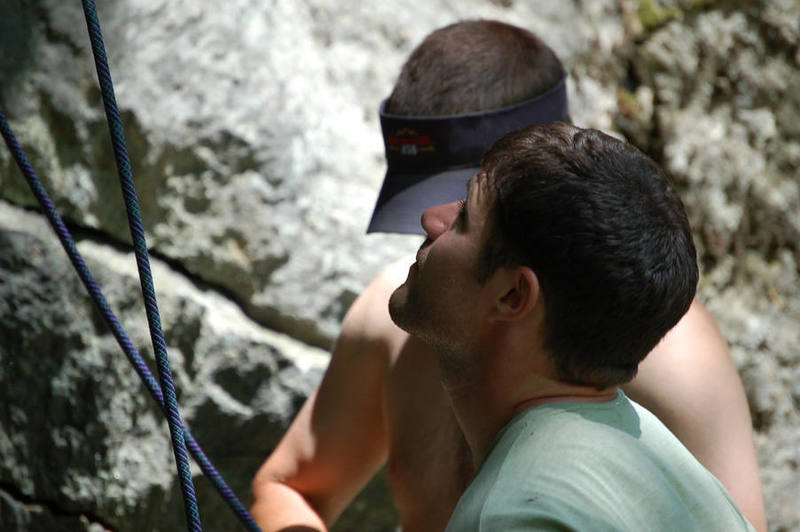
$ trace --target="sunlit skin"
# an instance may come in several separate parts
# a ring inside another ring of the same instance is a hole
[[[360,296],[347,313],[328,370],[319,388],[308,399],[281,442],[260,469],[253,483],[253,513],[264,531],[303,525],[292,530],[326,530],[377,470],[386,463],[392,491],[404,531],[442,531],[458,499],[473,475],[475,459],[456,420],[433,349],[398,328],[390,319],[387,302],[408,273],[408,258],[385,269]],[[684,317],[643,361],[636,379],[623,387],[626,394],[655,413],[729,490],[748,519],[760,531],[767,530],[748,408],[740,380],[716,323],[701,303],[695,301]],[[428,209],[421,220],[432,242],[449,230],[447,255],[431,255],[431,241],[422,245],[420,259],[453,257],[453,253],[469,252],[458,233],[459,203]],[[437,326],[460,328],[471,335],[468,308]],[[445,386],[466,385],[475,375],[468,366],[448,375]],[[463,283],[451,289],[476,289]],[[414,280],[419,266],[408,274]]]

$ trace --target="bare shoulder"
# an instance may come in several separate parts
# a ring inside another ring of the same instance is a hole
[[[697,419],[704,417],[710,418],[719,415],[718,406],[729,400],[731,395],[737,396],[741,395],[741,384],[727,344],[714,318],[701,302],[695,300],[685,315],[649,354],[641,363],[636,378],[623,388],[631,397],[653,411],[680,437],[686,423],[677,422],[690,415]]]
[[[650,353],[643,363],[642,370],[668,371],[670,367],[675,371],[681,370],[685,377],[702,377],[705,372],[716,372],[723,368],[727,370],[734,369],[727,343],[714,318],[702,303],[695,299],[685,315]]]
[[[706,468],[710,470],[726,487],[749,520],[760,530],[766,530],[763,501],[753,438],[751,418],[743,386],[726,341],[712,315],[699,301],[695,300],[686,314],[640,364],[638,374],[634,380],[623,387],[629,396],[653,412],[682,442]]]
[[[359,344],[365,344],[384,349],[386,353],[397,352],[399,347],[407,339],[407,334],[398,328],[391,320],[388,309],[389,298],[394,291],[405,279],[411,259],[405,258],[397,261],[388,266],[376,276],[355,301],[344,318],[342,325],[339,342],[345,342]]]
[[[665,341],[655,348],[663,347],[675,343],[680,343],[688,341],[694,343],[698,341],[708,344],[715,345],[727,353],[727,344],[723,336],[715,319],[705,306],[699,300],[694,300],[688,311],[675,327],[665,337]]]

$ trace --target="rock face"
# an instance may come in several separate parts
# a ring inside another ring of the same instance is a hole
[[[64,530],[82,530],[82,523],[94,523],[113,530],[176,530],[185,527],[165,422],[93,307],[48,228],[38,216],[2,204],[0,214],[4,230],[0,235],[3,252],[0,262],[2,313],[0,361],[4,408],[0,412],[0,476],[6,504],[2,514],[4,530],[51,530],[49,519],[59,519]],[[180,394],[183,418],[236,492],[246,497],[249,479],[318,380],[325,365],[325,352],[256,325],[233,303],[215,291],[199,287],[157,260],[153,265],[165,333]],[[149,332],[140,307],[133,255],[87,239],[78,246],[136,345],[146,346]],[[210,485],[199,477],[197,485],[210,529],[224,529],[233,517],[212,494]],[[152,349],[144,348],[142,355],[152,361]]]
[[[661,0],[527,3],[508,0],[346,3],[328,0],[298,2],[125,0],[97,2],[155,269],[156,288],[184,420],[246,505],[249,481],[325,368],[326,352],[351,301],[385,263],[420,244],[411,237],[363,235],[384,170],[377,111],[406,55],[430,30],[462,18],[496,18],[533,29],[557,51],[570,72],[570,101],[574,122],[624,136],[658,161],[679,187],[694,227],[703,273],[698,294],[719,321],[741,373],[753,415],[771,530],[800,529],[798,450],[800,435],[800,302],[798,279],[800,252],[800,34],[800,6],[794,0],[726,1]],[[177,530],[184,524],[166,426],[81,287],[6,150],[0,149],[0,520],[3,530]],[[138,349],[152,359],[111,149],[79,2],[9,0],[0,6],[0,103],[61,213],[80,238],[80,248]],[[385,490],[377,484],[343,518],[338,530],[393,530],[394,518]],[[204,524],[208,530],[231,529],[235,520],[199,475],[197,482]]]

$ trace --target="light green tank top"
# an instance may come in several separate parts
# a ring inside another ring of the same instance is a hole
[[[447,528],[447,532],[508,532],[526,530],[622,531],[679,531],[728,532],[753,530],[722,485],[651,412],[630,400],[620,391],[614,401],[599,403],[560,403],[531,408],[515,417],[499,434],[475,478],[459,501]]]

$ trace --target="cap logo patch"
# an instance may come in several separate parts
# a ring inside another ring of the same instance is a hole
[[[429,135],[421,134],[417,131],[411,128],[403,127],[388,135],[387,139],[387,150],[399,152],[404,155],[416,155],[420,152],[432,152],[436,150],[435,144]]]

